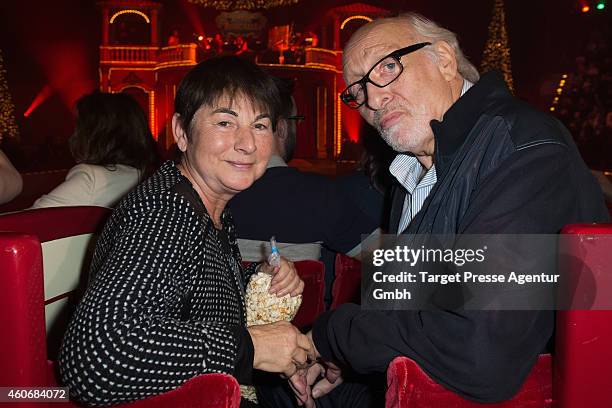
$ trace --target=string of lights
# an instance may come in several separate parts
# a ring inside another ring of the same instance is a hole
[[[300,0],[189,0],[189,2],[203,6],[213,8],[219,10],[246,10],[267,9],[275,7],[286,6],[295,4]]]
[[[486,72],[495,69],[501,71],[510,90],[513,91],[513,81],[511,69],[511,64],[510,49],[508,45],[508,39],[505,18],[504,5],[503,0],[496,0],[494,6],[493,15],[488,30],[489,35],[485,47],[481,64],[481,71]]]
[[[0,49],[0,136],[6,136],[15,138],[18,137],[18,129],[14,115],[15,108],[9,91],[6,76],[6,71],[4,67],[4,62],[2,52]]]
[[[556,110],[556,106],[558,103],[566,83],[568,76],[567,74],[562,74],[560,81],[557,88],[556,89],[555,95],[553,99],[552,104],[549,109],[552,113]]]

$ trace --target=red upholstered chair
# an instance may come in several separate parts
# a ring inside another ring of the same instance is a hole
[[[48,361],[47,347],[54,355],[67,323],[79,284],[83,281],[82,273],[88,269],[88,254],[94,243],[92,238],[99,232],[110,213],[109,209],[98,207],[59,207],[30,210],[17,213],[0,215],[0,231],[17,231],[13,232],[0,232],[0,324],[4,332],[0,339],[0,386],[54,386],[56,382],[52,361]],[[221,374],[212,374],[195,377],[173,391],[141,401],[126,405],[145,408],[174,406],[187,407],[238,407],[240,400],[239,386],[233,377]],[[77,406],[70,403],[60,405]]]
[[[303,294],[302,303],[297,313],[292,322],[297,327],[303,330],[307,329],[312,325],[314,321],[325,309],[324,300],[324,278],[325,270],[323,262],[312,260],[303,260],[294,263],[299,275],[305,284]]]
[[[240,392],[239,385],[233,377],[225,374],[207,374],[194,377],[186,382],[177,389],[147,399],[125,404],[114,406],[118,408],[165,408],[169,407],[192,408],[238,408],[240,403]],[[71,402],[67,403],[54,403],[49,407],[56,408],[80,408],[78,404]],[[48,367],[49,378],[55,378],[54,372],[56,368],[53,363],[49,360]],[[58,383],[52,382],[47,386],[56,386]]]
[[[361,262],[357,260],[342,254],[337,254],[335,260],[335,276],[332,288],[332,300],[331,309],[334,309],[341,304],[346,303],[353,303],[360,304],[361,298]]]
[[[560,266],[563,272],[569,274],[576,285],[572,308],[577,310],[557,311],[553,380],[554,396],[554,404],[555,408],[612,407],[612,311],[610,307],[612,300],[612,224],[578,224],[567,226],[563,231],[562,249],[566,256]],[[579,310],[590,308],[594,310]]]
[[[23,234],[0,232],[0,325],[3,333],[0,337],[0,387],[15,386],[43,386],[47,384],[46,370],[40,369],[46,365],[46,346],[44,332],[45,323],[43,290],[42,255],[40,243],[37,237]]]
[[[412,360],[406,357],[396,357],[389,366],[387,372],[388,389],[386,395],[386,408],[477,408],[481,407],[502,408],[547,408],[551,406],[551,356],[547,354],[540,356],[536,364],[527,378],[517,395],[510,400],[499,403],[485,405],[470,401],[445,388],[433,380]]]
[[[32,235],[37,237],[42,248],[44,287],[44,313],[46,325],[46,339],[48,358],[55,359],[64,332],[81,290],[86,283],[89,263],[95,244],[95,237],[101,230],[111,212],[109,208],[89,206],[79,207],[59,207],[28,210],[0,215],[0,231],[13,231]]]
[[[542,354],[517,395],[512,399],[503,403],[490,405],[494,407],[552,407],[558,408],[612,407],[612,311],[610,307],[612,301],[612,224],[582,224],[566,226],[560,241],[559,267],[562,274],[570,278],[572,294],[569,310],[557,311],[556,318],[555,349],[553,356]],[[419,408],[432,407],[475,408],[483,405],[470,402],[447,390],[430,379],[413,360],[400,356],[390,364],[387,374],[389,388],[387,392],[387,407]]]

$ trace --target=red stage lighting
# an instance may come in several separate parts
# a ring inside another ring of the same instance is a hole
[[[590,11],[590,6],[586,5],[584,5],[581,10],[584,13],[586,13]]]
[[[188,0],[179,0],[179,5],[183,10],[183,14],[186,15],[192,27],[197,34],[203,36],[205,33],[203,25],[199,13],[199,9],[192,3],[188,2]]]
[[[203,41],[204,37],[203,35],[200,35],[197,37],[198,41]]]
[[[30,116],[32,112],[46,100],[50,97],[52,93],[52,89],[49,85],[45,85],[39,92],[34,99],[23,115],[26,118]]]

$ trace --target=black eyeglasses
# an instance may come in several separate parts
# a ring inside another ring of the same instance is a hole
[[[303,115],[294,115],[286,117],[287,120],[294,120],[299,123],[301,121],[305,120],[305,116]]]
[[[375,63],[369,71],[362,78],[348,86],[340,95],[341,100],[352,109],[357,109],[367,102],[367,82],[371,83],[378,88],[382,88],[387,86],[397,79],[402,73],[404,68],[401,62],[401,57],[408,54],[416,51],[432,43],[428,42],[422,42],[399,49],[392,52]]]

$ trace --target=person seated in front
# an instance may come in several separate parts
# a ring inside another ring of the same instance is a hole
[[[78,164],[70,169],[64,182],[47,194],[43,195],[33,204],[32,208],[85,205],[109,207],[114,207],[119,200],[140,182],[156,160],[154,142],[148,124],[146,115],[135,100],[127,94],[94,92],[83,96],[76,103],[77,117],[75,131],[68,141],[71,153]]]
[[[209,59],[194,67],[185,77],[177,90],[172,128],[181,156],[178,163],[167,161],[147,180],[127,195],[113,213],[98,241],[91,268],[87,290],[72,318],[62,343],[59,358],[61,381],[69,387],[71,398],[84,404],[101,406],[139,400],[175,389],[194,376],[209,373],[232,374],[242,384],[250,383],[255,369],[292,376],[313,351],[307,338],[288,322],[246,327],[245,287],[256,270],[273,274],[270,292],[280,296],[301,294],[304,285],[292,264],[282,258],[280,267],[253,264],[246,270],[242,267],[233,221],[226,204],[235,194],[247,188],[263,174],[271,154],[272,139],[279,109],[279,96],[270,76],[252,63],[233,56]]]
[[[282,103],[278,127],[274,135],[271,158],[268,164],[265,174],[248,189],[235,196],[229,204],[236,223],[240,249],[244,258],[250,261],[258,261],[267,258],[267,243],[271,235],[275,235],[281,252],[290,260],[320,259],[322,246],[337,252],[346,253],[360,244],[362,234],[369,234],[379,226],[379,220],[368,215],[347,199],[345,195],[338,192],[338,187],[330,178],[317,174],[303,172],[286,164],[293,159],[297,140],[297,121],[305,118],[297,114],[297,108],[292,94],[294,86],[293,81],[285,78],[273,78],[279,90]]]

